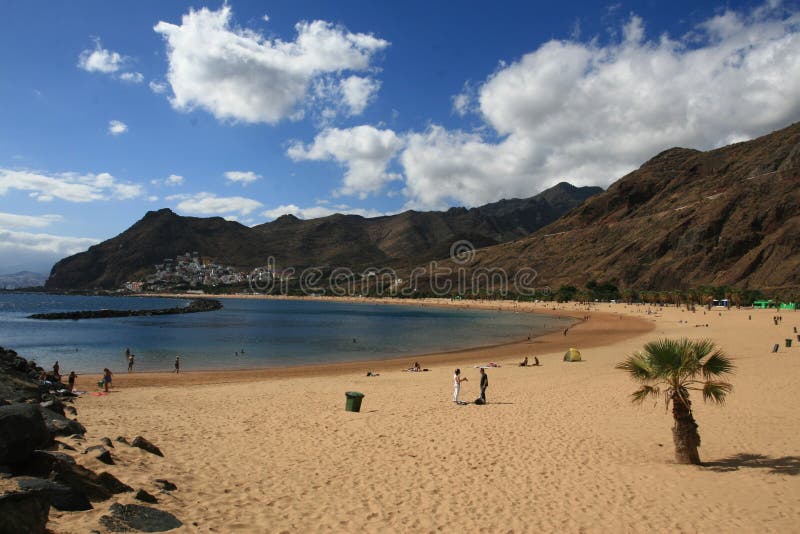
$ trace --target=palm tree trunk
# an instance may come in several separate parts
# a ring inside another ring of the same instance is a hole
[[[674,424],[672,431],[675,448],[675,454],[676,462],[680,464],[691,464],[700,465],[700,460],[698,450],[700,443],[700,437],[697,431],[698,426],[693,417],[690,406],[691,404],[687,397],[686,402],[675,392],[672,397],[672,401]]]

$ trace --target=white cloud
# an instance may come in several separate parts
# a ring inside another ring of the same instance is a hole
[[[225,178],[229,181],[235,183],[239,183],[243,185],[247,185],[261,178],[261,176],[251,171],[229,171],[224,173]]]
[[[172,174],[166,178],[164,182],[167,186],[176,186],[183,185],[185,180],[183,176],[174,174]]]
[[[59,257],[63,257],[80,252],[99,242],[99,239],[69,237],[35,233],[21,232],[0,229],[0,252],[16,252],[20,251],[31,252],[50,253]]]
[[[349,109],[349,115],[360,115],[366,107],[374,98],[381,85],[379,81],[373,79],[368,77],[362,77],[353,75],[341,81],[341,90],[346,104]]]
[[[144,77],[141,73],[137,72],[125,72],[120,74],[119,78],[124,81],[131,83],[135,83],[136,84],[144,82]]]
[[[128,126],[123,122],[116,120],[110,120],[109,123],[108,130],[109,134],[115,136],[119,135],[128,131]]]
[[[573,183],[607,185],[664,149],[676,145],[708,149],[760,135],[800,119],[800,15],[767,4],[749,13],[727,11],[698,25],[691,33],[676,39],[664,35],[648,40],[643,20],[632,15],[617,41],[602,46],[595,41],[553,40],[494,72],[476,91],[480,115],[496,134],[449,131],[437,125],[409,136],[401,160],[406,178],[407,207],[440,207],[453,202],[474,205],[510,196],[528,196],[565,178]],[[453,103],[456,112],[469,104],[469,98],[457,96]]]
[[[40,172],[13,170],[0,168],[0,196],[4,195],[10,190],[28,191],[30,197],[42,202],[58,199],[70,202],[87,202],[112,199],[125,200],[139,197],[145,192],[139,184],[120,183],[112,175],[105,173],[80,175],[76,173],[45,174]]]
[[[103,48],[99,39],[95,39],[95,47],[92,49],[85,49],[79,54],[78,67],[89,72],[99,72],[109,74],[117,72],[122,66],[125,60],[123,56],[118,53]]]
[[[62,220],[62,216],[55,214],[48,214],[36,216],[13,214],[0,212],[0,228],[8,229],[11,228],[39,228],[46,227]]]
[[[169,201],[181,200],[176,207],[181,212],[192,215],[208,216],[217,215],[231,216],[235,214],[246,215],[261,207],[261,203],[255,200],[243,197],[236,196],[228,197],[219,197],[212,193],[205,192],[189,195],[173,195],[165,198]]]
[[[148,85],[152,92],[159,94],[163,94],[167,91],[169,87],[167,83],[152,81],[150,81]]]
[[[387,183],[401,178],[401,176],[387,171],[388,164],[404,143],[392,130],[380,130],[370,126],[363,125],[348,129],[328,128],[317,135],[311,145],[305,146],[301,143],[293,143],[286,152],[293,161],[313,160],[318,161],[334,160],[346,167],[343,183],[337,194],[356,195],[363,199],[369,194],[378,192]]]
[[[305,101],[309,87],[314,80],[327,76],[338,79],[347,71],[365,71],[370,69],[374,55],[388,46],[388,42],[368,34],[352,32],[324,21],[300,22],[295,26],[297,35],[294,41],[266,38],[255,30],[239,28],[232,24],[231,6],[223,5],[217,12],[206,8],[190,11],[182,17],[181,26],[161,21],[154,28],[166,41],[169,69],[167,77],[175,97],[170,100],[174,108],[184,111],[199,107],[211,112],[217,119],[257,123],[261,122],[273,124],[283,119],[302,116],[300,105]]]
[[[282,205],[265,211],[261,214],[269,220],[275,219],[283,215],[290,214],[303,219],[311,219],[323,217],[338,213],[340,214],[357,215],[365,217],[376,217],[385,215],[385,213],[372,209],[351,208],[345,205],[336,206],[332,208],[320,205],[302,208],[292,204]]]

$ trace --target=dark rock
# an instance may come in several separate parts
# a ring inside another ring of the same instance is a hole
[[[22,477],[16,479],[19,489],[26,491],[40,491],[49,495],[52,506],[61,511],[78,511],[89,510],[93,508],[85,494],[79,492],[68,486],[49,480],[37,478]]]
[[[87,448],[84,452],[84,454],[93,453],[95,458],[104,463],[110,465],[114,465],[115,463],[110,453],[104,446],[100,445],[96,445]]]
[[[72,406],[71,406],[68,405],[64,407],[65,412],[71,414],[69,415],[76,416],[77,414],[77,409]]]
[[[134,530],[145,532],[162,532],[181,527],[182,523],[172,514],[153,508],[135,504],[123,505],[116,503],[110,506],[110,514],[100,517],[100,524],[112,532],[123,532]]]
[[[30,456],[37,449],[52,444],[52,438],[43,419],[40,411],[36,406],[24,404],[15,404],[0,407],[0,464],[12,463],[24,460]]]
[[[7,493],[0,495],[0,534],[38,534],[46,532],[46,524],[49,518],[50,496],[42,491],[20,491]]]
[[[40,403],[40,408],[45,408],[59,415],[63,416],[65,415],[64,404],[58,398],[53,398],[53,399]]]
[[[78,450],[74,447],[70,445],[60,441],[56,440],[55,443],[60,446],[67,450],[74,451]]]
[[[164,456],[160,449],[146,439],[141,436],[137,436],[133,441],[131,445],[142,449],[153,454],[163,457]]]
[[[114,446],[111,440],[107,437],[104,437],[100,439],[101,443],[102,443],[106,446],[112,448],[114,448]]]
[[[18,475],[25,475],[39,477],[48,477],[54,472],[58,472],[70,468],[70,466],[75,465],[75,460],[70,456],[64,453],[37,450],[28,458],[24,461],[16,463],[12,467],[12,472]]]
[[[115,439],[117,442],[125,444],[130,446],[130,444],[126,438],[122,436],[117,436]]]
[[[134,498],[141,501],[153,504],[155,504],[158,502],[157,498],[143,489],[139,489],[135,494]]]
[[[105,450],[101,452],[94,458],[108,465],[114,465],[115,463],[110,453],[110,451],[106,450]]]
[[[52,479],[70,487],[84,494],[92,501],[102,501],[106,500],[112,496],[113,492],[100,483],[99,477],[96,473],[77,464],[71,465],[62,465],[57,466],[59,467]]]
[[[111,310],[107,309],[99,310],[88,310],[65,312],[41,313],[28,316],[29,319],[55,320],[72,320],[102,318],[110,318],[144,316],[153,316],[194,313],[213,311],[222,309],[223,305],[220,301],[212,299],[193,299],[189,305],[163,309],[139,310]]]
[[[46,409],[41,409],[43,418],[48,429],[53,435],[60,436],[68,436],[76,434],[80,435],[85,434],[86,430],[84,426],[76,420],[73,420]]]
[[[161,490],[168,491],[172,491],[177,490],[177,486],[173,483],[165,479],[155,479],[155,483]]]
[[[98,482],[111,493],[116,494],[127,492],[132,492],[133,488],[122,482],[113,475],[107,472],[101,472],[97,477]]]

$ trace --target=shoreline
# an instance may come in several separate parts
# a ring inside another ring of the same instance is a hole
[[[137,371],[133,373],[118,372],[114,376],[114,387],[163,387],[251,382],[264,380],[316,376],[333,376],[354,373],[398,371],[411,367],[415,361],[428,368],[448,364],[463,364],[472,358],[474,364],[494,361],[506,366],[515,365],[526,356],[532,361],[535,354],[544,365],[543,355],[562,353],[571,347],[582,349],[608,345],[649,332],[655,328],[652,322],[645,319],[614,312],[598,311],[594,308],[579,310],[557,305],[543,306],[539,303],[508,301],[475,301],[469,300],[436,302],[440,299],[422,299],[411,301],[404,299],[375,299],[352,297],[281,297],[262,295],[228,295],[229,299],[243,298],[269,300],[306,300],[393,305],[470,309],[484,309],[508,312],[530,313],[575,319],[568,328],[568,335],[564,336],[561,330],[549,332],[529,339],[514,339],[498,344],[387,358],[375,358],[329,363],[297,365],[277,367],[255,367],[232,369],[183,370],[177,375],[172,371]],[[153,294],[148,296],[163,298],[187,298],[182,294]],[[592,318],[587,321],[582,318],[587,314]]]

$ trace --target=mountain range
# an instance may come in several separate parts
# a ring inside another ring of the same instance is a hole
[[[613,282],[621,287],[652,290],[686,289],[702,285],[735,286],[744,289],[761,289],[796,296],[800,287],[800,122],[781,130],[753,140],[704,152],[683,148],[674,148],[664,151],[560,219],[519,240],[477,251],[469,269],[481,266],[503,268],[511,272],[526,267],[537,271],[537,284],[556,288],[563,284],[582,286],[592,280]]]
[[[39,287],[44,285],[48,277],[49,276],[37,273],[28,271],[21,271],[16,273],[0,275],[0,289],[8,289],[10,290],[22,288]]]
[[[154,265],[187,252],[196,252],[205,259],[246,270],[267,265],[267,257],[273,257],[279,267],[347,267],[359,271],[372,266],[402,268],[448,256],[453,241],[466,240],[483,247],[518,239],[550,223],[603,190],[598,187],[576,187],[563,182],[531,198],[503,200],[475,208],[452,208],[446,211],[407,211],[394,215],[370,218],[338,214],[306,221],[287,214],[273,221],[252,227],[218,217],[200,218],[180,216],[168,209],[150,212],[120,235],[92,247],[87,251],[63,259],[54,266],[45,286],[50,289],[113,289],[126,281],[140,279],[153,271]]]
[[[52,289],[116,288],[124,281],[144,277],[161,260],[194,250],[206,258],[245,269],[264,265],[267,257],[275,257],[278,267],[345,266],[357,270],[370,266],[394,268],[406,273],[430,260],[448,259],[453,242],[468,239],[477,249],[469,264],[449,263],[462,269],[501,268],[512,274],[523,268],[536,270],[536,285],[555,288],[563,284],[583,285],[592,280],[610,282],[626,288],[657,290],[684,289],[701,285],[722,285],[791,292],[800,288],[800,122],[759,138],[707,151],[676,147],[662,152],[606,189],[572,186],[564,182],[532,198],[506,200],[471,209],[453,208],[443,212],[408,211],[395,215],[372,218],[339,214],[305,221],[289,215],[252,228],[220,218],[205,219],[179,216],[167,209],[151,212],[119,236],[56,263],[45,286]]]

